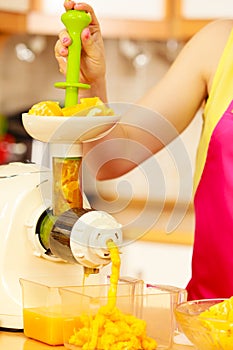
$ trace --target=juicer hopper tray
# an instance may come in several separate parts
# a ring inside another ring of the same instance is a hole
[[[25,129],[30,136],[35,139],[43,142],[56,143],[80,143],[86,141],[101,138],[105,134],[111,130],[114,126],[120,119],[119,115],[111,116],[73,116],[69,117],[55,116],[44,116],[30,115],[27,113],[23,113],[22,118],[23,124]]]

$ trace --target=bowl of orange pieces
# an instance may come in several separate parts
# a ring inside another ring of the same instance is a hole
[[[233,297],[227,299],[211,299],[195,300],[182,303],[178,305],[175,311],[176,318],[182,330],[189,340],[200,350],[233,350]]]
[[[107,104],[103,103],[99,97],[92,97],[88,98],[82,98],[78,104],[68,107],[61,107],[58,101],[42,101],[35,104],[29,109],[28,113],[23,113],[22,118],[23,124],[25,129],[31,137],[43,142],[60,143],[79,143],[84,141],[101,137],[102,134],[108,132],[120,120],[120,116],[115,114],[112,108],[110,108]]]

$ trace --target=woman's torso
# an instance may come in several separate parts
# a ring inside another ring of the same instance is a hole
[[[189,299],[195,299],[217,297],[228,297],[233,295],[233,279],[231,278],[233,266],[233,256],[232,252],[233,244],[233,144],[233,112],[233,30],[232,30],[217,69],[213,82],[208,100],[204,110],[203,119],[203,129],[198,151],[194,185],[195,189],[195,196],[194,200],[196,221],[194,246],[192,266],[192,277],[187,287],[189,295]]]

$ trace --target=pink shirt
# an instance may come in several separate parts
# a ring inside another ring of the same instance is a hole
[[[216,71],[209,97],[206,104],[203,115],[203,128],[197,154],[196,168],[194,180],[194,189],[195,193],[194,202],[196,220],[195,229],[195,235],[192,266],[192,277],[187,287],[189,299],[194,299],[218,297],[228,297],[233,296],[233,180],[233,116],[232,112],[233,106],[232,99],[233,101],[233,29],[230,34]]]
[[[233,295],[233,112],[233,100],[217,124],[212,134],[209,145],[205,164],[199,184],[197,188],[194,200],[196,225],[195,226],[195,238],[192,265],[192,277],[187,287],[188,295],[188,299],[196,299],[222,297],[229,297]]]

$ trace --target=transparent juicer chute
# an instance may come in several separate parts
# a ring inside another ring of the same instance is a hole
[[[72,153],[63,145],[51,144],[50,146],[50,150],[52,158],[53,187],[52,193],[53,209],[53,215],[57,217],[66,211],[73,208],[80,209],[84,207],[83,200],[83,196],[81,186],[81,173],[82,151],[82,144],[75,145],[75,147],[71,147]]]

